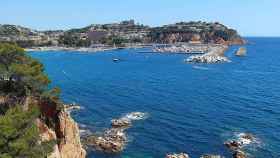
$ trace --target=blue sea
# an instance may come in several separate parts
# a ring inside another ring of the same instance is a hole
[[[153,53],[147,49],[129,49],[92,53],[70,52],[31,52],[32,56],[40,60],[45,65],[46,71],[52,81],[52,86],[59,86],[62,90],[61,98],[67,103],[75,102],[82,106],[82,110],[71,113],[76,121],[84,128],[90,129],[94,132],[101,132],[110,127],[110,119],[118,118],[128,113],[137,111],[148,113],[148,118],[134,122],[132,127],[126,131],[130,140],[122,153],[113,155],[96,152],[88,152],[88,158],[164,158],[166,153],[181,152],[187,153],[193,158],[197,158],[204,154],[218,154],[227,157],[231,157],[230,151],[222,144],[240,133],[252,133],[258,141],[247,146],[243,149],[253,158],[280,158],[280,38],[246,38],[251,43],[246,46],[249,54],[245,57],[236,57],[233,52],[238,49],[238,45],[231,47],[226,54],[232,62],[220,64],[191,64],[183,62],[189,55],[179,54],[161,54]],[[120,62],[113,62],[113,58],[119,58]]]

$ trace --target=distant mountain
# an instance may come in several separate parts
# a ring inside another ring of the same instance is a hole
[[[42,46],[47,46],[55,44],[58,44],[58,40],[60,35],[63,35],[63,31],[39,31],[24,27],[16,25],[9,25],[5,24],[7,25],[0,25],[0,42],[5,42],[16,43],[21,46],[23,47]]]
[[[14,25],[0,25],[0,36],[28,36],[37,35],[38,33],[37,31],[31,30],[31,29],[20,26]]]
[[[198,21],[199,22],[184,22],[158,27],[151,27],[139,24],[135,24],[134,20],[130,20],[117,23],[90,25],[86,27],[61,31],[63,30],[38,31],[23,27],[14,25],[0,25],[0,41],[15,42],[24,47],[36,46],[55,45],[77,47],[88,47],[93,44],[118,45],[125,43],[170,43],[183,42],[206,43],[235,44],[244,44],[245,42],[236,30],[229,28],[224,25],[217,22],[215,23],[210,23]]]

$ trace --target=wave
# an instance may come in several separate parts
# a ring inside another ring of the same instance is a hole
[[[193,66],[194,69],[205,70],[209,70],[209,68],[208,67],[198,66]]]
[[[272,74],[275,72],[266,72],[258,71],[254,71],[240,70],[234,70],[234,72],[239,73],[253,74],[259,74],[257,75],[268,74]]]
[[[78,123],[80,124],[78,124],[79,126],[79,130],[81,137],[85,137],[86,136],[94,134],[93,133],[91,129],[90,131],[90,127],[89,129],[88,125]]]
[[[233,143],[233,142],[237,143],[240,149],[243,149],[247,151],[251,151],[252,152],[258,148],[262,148],[264,144],[262,142],[259,138],[254,135],[249,133],[240,132],[236,132],[231,135],[231,136],[227,134],[225,136],[229,138],[226,142],[225,145],[228,142]]]
[[[133,112],[126,114],[123,118],[131,121],[138,120],[142,120],[147,118],[148,116],[148,114],[147,113],[139,112]]]

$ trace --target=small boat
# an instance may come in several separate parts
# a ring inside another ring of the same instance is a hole
[[[116,62],[120,61],[120,59],[116,58],[114,58],[113,61]]]

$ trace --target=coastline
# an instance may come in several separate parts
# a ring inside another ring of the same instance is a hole
[[[68,52],[73,51],[84,52],[95,53],[93,52],[107,51],[119,49],[120,48],[113,47],[103,48],[99,47],[101,48],[94,48],[82,47],[76,48],[78,47],[67,47],[55,46],[52,46],[48,47],[37,47],[29,48],[25,48],[25,51],[29,52],[38,51],[42,52],[47,51],[70,51]]]
[[[226,45],[218,44],[214,44],[208,43],[202,44],[182,43],[165,44],[155,43],[143,43],[141,44],[125,44],[127,45],[116,47],[118,46],[113,46],[93,47],[75,47],[55,46],[51,46],[35,47],[25,48],[25,51],[29,52],[38,51],[67,51],[72,52],[70,51],[87,52],[89,53],[102,52],[121,49],[132,49],[147,48],[151,48],[152,52],[155,53],[168,53],[175,54],[173,53],[186,54],[205,54],[214,47],[219,47],[224,46]]]
[[[129,49],[146,48],[152,48],[154,44],[128,44],[124,46],[111,46],[93,47],[73,47],[57,46],[53,46],[35,47],[25,48],[25,51],[29,52],[32,51],[70,51],[87,52],[92,53],[97,52],[101,52],[114,50],[123,49]]]

